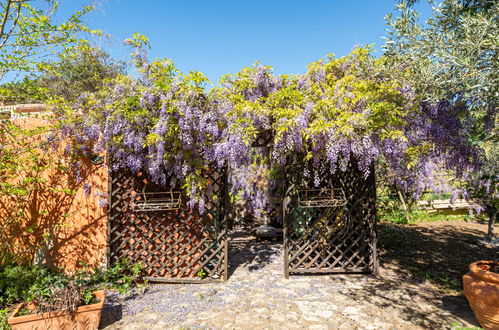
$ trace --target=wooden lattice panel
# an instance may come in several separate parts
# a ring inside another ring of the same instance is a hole
[[[328,181],[332,189],[342,189],[346,198],[346,204],[335,207],[300,207],[297,189],[291,190],[283,202],[284,222],[285,276],[289,276],[289,273],[320,273],[355,272],[377,272],[376,249],[376,223],[374,170],[366,179],[357,169],[355,165],[351,165],[348,170],[333,177]]]
[[[207,175],[212,188],[217,196],[216,201],[207,204],[205,213],[201,215],[196,211],[192,211],[187,204],[188,200],[184,195],[178,209],[156,211],[152,210],[146,212],[142,209],[136,207],[138,197],[144,190],[144,185],[151,184],[148,180],[140,176],[122,172],[111,173],[110,188],[109,231],[109,260],[111,265],[118,260],[126,258],[133,263],[140,263],[145,266],[143,271],[146,279],[153,281],[172,281],[226,280],[227,276],[227,226],[223,211],[225,198],[225,176],[215,172]]]

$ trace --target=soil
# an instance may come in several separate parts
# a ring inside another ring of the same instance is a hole
[[[487,223],[483,221],[474,221],[454,220],[450,221],[422,222],[417,224],[407,225],[385,223],[379,224],[380,248],[380,261],[384,267],[398,266],[399,271],[413,279],[429,281],[435,284],[439,290],[451,290],[462,294],[462,276],[468,272],[469,264],[481,260],[499,261],[499,249],[493,245],[484,245],[480,243],[487,231]]]
[[[379,224],[380,245],[380,272],[379,276],[363,275],[292,276],[287,280],[283,278],[282,243],[269,241],[257,242],[255,237],[245,235],[240,231],[233,231],[230,243],[230,276],[228,281],[223,283],[181,285],[177,284],[151,285],[147,293],[125,297],[112,292],[108,294],[101,321],[101,327],[107,329],[207,329],[449,329],[457,327],[478,327],[461,289],[461,278],[467,271],[468,264],[477,260],[498,260],[499,249],[477,244],[485,234],[487,227],[485,223],[458,221],[440,221],[409,225]]]

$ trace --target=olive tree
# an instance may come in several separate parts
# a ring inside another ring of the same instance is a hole
[[[481,197],[490,216],[489,238],[493,238],[493,229],[499,205],[498,198],[498,167],[493,163],[497,160],[498,140],[498,119],[497,103],[499,99],[499,2],[491,0],[444,0],[439,2],[429,1],[432,8],[432,16],[424,22],[420,21],[418,13],[411,5],[418,1],[402,2],[397,5],[399,16],[387,15],[388,30],[384,47],[387,64],[407,71],[411,84],[424,99],[430,101],[444,99],[451,100],[468,130],[471,141],[483,149],[482,161],[484,165],[481,171],[473,175],[471,188],[477,196]]]

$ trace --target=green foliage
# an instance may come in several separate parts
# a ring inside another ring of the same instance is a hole
[[[136,72],[140,74],[139,78],[129,75],[119,74],[115,77],[104,82],[103,86],[94,93],[83,95],[76,108],[62,99],[54,100],[58,113],[64,118],[58,123],[62,126],[76,127],[74,138],[78,134],[85,135],[80,129],[90,124],[97,126],[103,125],[107,121],[111,125],[115,125],[119,121],[126,121],[126,126],[134,130],[145,132],[144,139],[137,143],[146,147],[154,146],[159,144],[169,146],[161,158],[172,162],[181,159],[193,171],[182,180],[187,195],[191,195],[197,191],[203,191],[207,185],[207,180],[202,174],[206,167],[201,158],[192,155],[198,152],[189,149],[181,140],[180,136],[181,132],[179,121],[187,122],[195,120],[180,107],[184,106],[189,110],[198,108],[200,113],[207,113],[207,99],[205,95],[205,86],[210,82],[202,73],[193,71],[186,74],[179,72],[170,59],[157,59],[148,63],[144,48],[148,47],[147,38],[139,34],[134,34],[133,38],[129,39],[124,43],[133,47],[131,56],[135,64]],[[129,135],[124,130],[109,137],[104,148],[123,148],[123,142]],[[209,132],[201,133],[197,131],[194,140],[209,141],[213,138]],[[165,132],[160,134],[156,133],[157,127],[165,127]],[[125,147],[126,152],[135,153],[129,147]],[[145,101],[147,96],[151,97],[155,101]],[[86,115],[80,114],[83,108]],[[165,113],[157,110],[162,108]]]
[[[499,87],[499,22],[497,18],[499,14],[499,5],[498,1],[446,0],[433,7],[433,16],[423,24],[419,20],[418,13],[404,2],[398,5],[400,15],[394,18],[390,15],[386,17],[389,29],[385,46],[385,56],[389,66],[407,70],[407,78],[423,99],[435,100],[442,99],[452,99],[458,108],[464,109],[462,116],[470,130],[474,141],[480,145],[486,141],[497,143],[497,134]]]
[[[362,136],[368,132],[377,134],[382,138],[398,138],[402,136],[401,128],[404,124],[403,118],[406,114],[403,107],[407,101],[400,93],[400,81],[383,79],[384,69],[382,60],[373,60],[370,48],[357,48],[348,56],[338,59],[331,56],[324,62],[320,61],[310,64],[307,75],[313,76],[314,71],[325,68],[326,78],[324,82],[319,80],[313,82],[309,97],[316,105],[314,112],[316,118],[311,125],[310,134],[314,135],[331,128],[338,132],[340,136],[349,138],[356,134]],[[370,113],[360,113],[356,110],[360,102],[365,102]]]
[[[11,82],[1,85],[0,86],[0,101],[8,103],[33,103],[44,102],[48,97],[48,91],[44,88],[39,85],[37,79],[25,77],[21,80],[16,82]]]
[[[95,92],[103,86],[106,80],[112,79],[125,72],[125,63],[114,61],[109,55],[100,49],[92,47],[86,41],[80,41],[71,51],[67,51],[60,54],[57,61],[51,62],[46,65],[41,76],[36,78],[36,83],[38,87],[46,90],[49,96],[56,97],[61,97],[67,100],[74,100],[84,93],[90,93]]]
[[[459,323],[454,321],[454,322],[451,323],[451,326],[452,330],[483,330],[483,328],[477,327],[466,327]]]
[[[75,275],[74,279],[76,284],[81,286],[85,286],[91,291],[99,289],[106,288],[118,290],[120,294],[127,294],[134,287],[139,285],[138,280],[140,279],[143,267],[140,263],[134,264],[132,265],[128,259],[122,259],[115,262],[113,266],[105,270],[99,269],[88,269],[84,267],[80,268]]]
[[[45,152],[49,147],[45,135],[49,133],[50,127],[24,128],[8,120],[2,120],[0,124],[0,195],[2,202],[2,220],[0,224],[0,240],[7,243],[0,246],[0,266],[10,262],[25,263],[33,262],[33,257],[36,251],[47,244],[48,240],[64,221],[63,216],[52,219],[55,213],[48,215],[48,206],[45,202],[45,197],[57,194],[61,196],[74,194],[74,190],[50,179],[47,173],[63,173],[69,169],[62,159],[53,159],[52,154]]]
[[[6,243],[0,249],[0,266],[10,261],[23,263],[32,261],[33,253],[48,242],[39,238],[49,239],[60,223],[51,223],[44,227],[39,221],[31,222],[32,205],[43,205],[39,201],[42,195],[50,191],[54,193],[71,194],[73,190],[50,183],[44,174],[53,169],[64,169],[64,164],[59,160],[49,159],[50,155],[43,150],[45,144],[42,136],[48,132],[48,128],[24,129],[7,120],[0,122],[0,192],[3,208],[9,207],[8,215],[0,223],[0,239]],[[0,82],[7,72],[22,73],[44,70],[53,73],[58,71],[63,73],[68,70],[63,61],[58,67],[47,61],[53,54],[62,53],[68,60],[80,53],[84,55],[89,53],[89,48],[83,48],[86,43],[77,43],[81,33],[99,33],[89,30],[82,22],[82,17],[94,8],[90,6],[85,6],[62,22],[57,14],[59,2],[52,0],[41,1],[36,4],[32,1],[7,0],[0,3]],[[20,82],[13,82],[0,87],[2,98],[12,101],[30,102],[44,100],[49,94],[42,84],[35,80],[26,78]],[[77,77],[85,87],[89,82]],[[48,210],[40,209],[38,213],[42,215]],[[72,80],[73,88],[79,84]],[[94,76],[95,71],[86,69]]]
[[[38,279],[44,280],[47,272],[42,268],[37,266],[33,267],[27,266],[8,266],[1,269],[0,280],[0,306],[10,305],[22,301],[28,301],[32,300],[32,293],[34,292],[31,288],[39,287]]]
[[[61,21],[57,14],[60,1],[48,0],[37,2],[31,1],[7,0],[0,3],[0,82],[7,72],[34,72],[44,67],[43,60],[62,50],[70,50],[79,39],[79,34],[84,33],[98,34],[101,32],[91,30],[83,24],[82,17],[94,8],[90,6],[86,6],[72,14],[65,20]]]
[[[304,113],[306,103],[313,103],[312,120],[309,130],[303,132],[307,143],[312,136],[333,131],[341,138],[351,138],[355,135],[361,135],[367,132],[380,133],[381,138],[398,138],[402,136],[401,128],[404,124],[403,107],[407,101],[399,94],[400,83],[395,80],[383,79],[384,61],[373,58],[369,47],[355,49],[347,56],[337,59],[332,54],[325,59],[309,64],[306,76],[310,78],[311,88],[304,90],[297,88],[298,77],[280,76],[283,88],[253,101],[244,96],[246,90],[256,87],[252,78],[260,68],[258,64],[253,67],[245,68],[235,75],[225,75],[219,84],[232,86],[231,91],[227,96],[235,104],[234,111],[227,114],[237,118],[232,129],[241,132],[246,138],[248,144],[253,141],[257,134],[257,128],[253,125],[252,118],[269,117],[271,122],[275,127],[277,141],[292,127],[297,125],[296,119]],[[357,110],[359,102],[365,102],[370,113],[361,113]],[[325,71],[325,80],[315,78],[320,71]],[[221,94],[227,91],[215,89],[215,93]],[[264,67],[270,74],[272,68]]]
[[[8,323],[8,316],[10,312],[10,309],[8,308],[3,308],[5,309],[0,309],[0,330],[5,330],[10,329],[10,325]]]
[[[437,4],[431,1],[433,15],[423,23],[419,19],[418,13],[403,0],[398,6],[399,14],[395,19],[390,15],[386,17],[389,28],[385,46],[385,57],[389,66],[407,71],[407,79],[424,100],[434,100],[445,99],[452,100],[463,122],[469,131],[470,140],[485,150],[481,160],[486,165],[472,176],[470,186],[474,197],[480,197],[488,210],[499,209],[498,181],[499,173],[497,157],[499,138],[498,130],[499,68],[499,2],[492,0],[477,1],[473,0],[444,0]],[[410,6],[417,1],[409,1]],[[491,216],[491,229],[494,221]]]
[[[394,19],[389,14],[387,18],[389,30],[385,47],[385,54],[389,64],[407,69],[409,73],[408,77],[421,94],[427,98],[437,100],[452,96],[456,96],[456,101],[463,102],[469,107],[474,119],[483,124],[483,120],[494,120],[494,113],[490,113],[497,102],[499,81],[498,68],[498,53],[499,23],[497,19],[499,4],[493,1],[484,1],[488,6],[472,7],[464,1],[452,0],[444,0],[441,4],[433,7],[433,16],[422,25],[418,20],[418,13],[403,2],[398,6],[400,15]]]
[[[381,208],[378,209],[379,213],[379,220],[389,222],[400,224],[416,223],[423,222],[457,220],[468,219],[470,215],[466,214],[448,214],[441,212],[431,212],[426,210],[411,208],[408,215],[405,213],[400,205],[398,205],[393,209],[389,210]]]
[[[120,74],[125,73],[125,63],[113,60],[109,55],[99,48],[95,48],[89,45],[87,41],[80,41],[70,50],[66,50],[58,54],[57,60],[46,62],[38,75],[31,75],[29,78],[25,77],[20,81],[9,82],[0,86],[0,100],[9,103],[21,103],[46,102],[51,98],[62,98],[66,100],[74,100],[82,94],[95,92],[101,88],[107,81],[115,78]]]
[[[200,280],[201,279],[205,278],[207,274],[205,273],[207,272],[203,272],[205,271],[201,269],[201,270],[198,271],[197,276]]]
[[[426,201],[436,200],[449,199],[451,198],[451,194],[447,193],[425,193],[421,196],[420,200],[428,200]]]
[[[33,301],[40,302],[51,302],[53,298],[53,293],[55,289],[62,289],[73,283],[77,286],[81,300],[82,305],[94,303],[93,291],[103,289],[116,289],[122,294],[128,294],[132,288],[137,286],[143,290],[147,284],[140,284],[137,282],[140,278],[142,266],[138,264],[133,265],[126,259],[118,262],[111,268],[107,270],[95,269],[81,269],[73,276],[69,276],[58,270],[50,270],[44,267],[27,265],[11,265],[5,266],[0,269],[0,329],[5,328],[6,320],[11,309],[16,303]]]

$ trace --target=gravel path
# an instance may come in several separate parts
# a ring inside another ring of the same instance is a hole
[[[242,237],[236,234],[231,240],[230,253],[231,276],[227,282],[211,284],[169,284],[151,285],[148,291],[144,294],[126,298],[110,292],[102,315],[101,326],[106,329],[247,329],[449,329],[456,325],[471,327],[478,326],[463,296],[447,296],[438,292],[433,285],[409,281],[394,265],[382,267],[378,277],[366,275],[304,276],[293,276],[288,280],[284,279],[282,273],[283,266],[282,262],[281,243],[255,242],[254,237]]]

